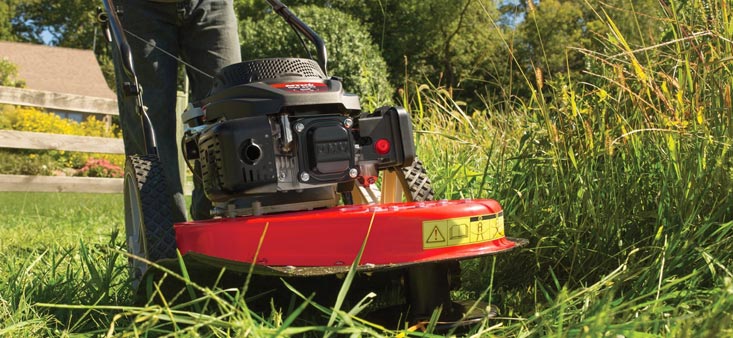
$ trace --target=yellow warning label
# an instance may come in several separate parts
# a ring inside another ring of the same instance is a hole
[[[423,244],[424,249],[442,248],[490,241],[504,237],[504,225],[503,212],[494,214],[429,221],[424,221],[422,226]]]

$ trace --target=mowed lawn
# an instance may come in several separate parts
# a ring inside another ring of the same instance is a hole
[[[124,232],[123,194],[44,193],[34,193],[0,192],[0,252],[4,255],[38,250],[42,251],[54,246],[64,246],[77,245],[82,241],[88,244],[99,244],[108,242],[113,231]]]

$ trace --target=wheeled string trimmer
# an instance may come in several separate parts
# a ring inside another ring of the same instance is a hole
[[[371,113],[362,112],[358,97],[344,92],[340,79],[327,76],[326,48],[322,39],[278,0],[267,0],[275,11],[316,46],[317,60],[294,58],[261,59],[234,64],[219,71],[209,97],[191,104],[182,116],[186,129],[182,147],[186,161],[199,161],[206,195],[214,203],[211,220],[172,224],[165,211],[164,181],[154,146],[154,133],[139,98],[139,108],[150,154],[128,156],[125,174],[126,229],[130,253],[174,267],[177,248],[190,269],[218,269],[253,274],[248,294],[255,295],[282,288],[281,278],[301,291],[314,290],[321,301],[333,300],[344,276],[354,264],[357,274],[349,292],[354,303],[373,290],[377,294],[369,308],[374,318],[385,314],[391,324],[398,320],[394,312],[413,322],[429,318],[435,309],[441,308],[440,321],[465,323],[486,318],[486,311],[467,314],[467,307],[451,300],[450,291],[459,286],[459,260],[507,251],[527,241],[505,237],[502,207],[494,200],[433,201],[433,191],[421,162],[416,159],[410,115],[401,107],[382,107]],[[130,95],[139,95],[129,49],[111,0],[104,0],[113,38],[130,79],[123,89]],[[132,276],[136,287],[148,267],[141,260],[131,260]],[[282,294],[274,291],[270,296],[278,299]]]

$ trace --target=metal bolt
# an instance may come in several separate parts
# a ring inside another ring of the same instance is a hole
[[[350,118],[346,118],[343,123],[345,128],[351,128],[351,127],[353,124],[353,120]]]
[[[355,168],[351,168],[349,171],[349,176],[352,178],[356,178],[358,175],[358,170]]]
[[[306,172],[301,172],[300,175],[300,180],[304,182],[305,182],[309,181],[310,177],[310,175]]]
[[[294,126],[295,131],[299,133],[303,131],[305,128],[305,126],[301,123],[296,123]]]
[[[285,181],[286,177],[286,173],[284,172],[279,172],[278,175],[278,180],[281,181]]]

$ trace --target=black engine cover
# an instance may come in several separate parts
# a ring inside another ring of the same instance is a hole
[[[309,182],[328,183],[335,183],[344,182],[355,177],[349,177],[349,169],[356,168],[355,161],[354,138],[351,131],[345,125],[346,116],[334,116],[312,117],[299,119],[295,124],[297,137],[299,165],[300,169],[308,174]],[[304,182],[301,176],[299,181]],[[298,131],[299,125],[302,130]]]
[[[199,148],[203,182],[208,197],[215,202],[226,201],[234,195],[242,195],[255,189],[259,192],[276,192],[277,172],[270,124],[266,116],[257,116],[218,123],[201,135],[199,142]]]

